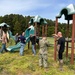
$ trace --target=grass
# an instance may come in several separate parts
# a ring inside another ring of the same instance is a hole
[[[26,45],[24,53],[24,56],[20,56],[19,53],[19,51],[13,52],[14,53],[9,52],[1,54],[0,55],[0,75],[75,75],[75,64],[73,65],[70,64],[71,53],[69,51],[69,56],[66,60],[65,53],[64,51],[64,67],[63,65],[64,71],[63,72],[59,71],[58,66],[59,68],[58,60],[56,61],[54,61],[53,54],[54,50],[54,46],[49,47],[48,50],[48,62],[49,68],[47,70],[44,68],[40,68],[38,65],[38,53],[39,49],[38,46],[36,50],[37,52],[36,56],[34,56],[32,55],[31,46],[29,50],[27,47],[27,45]],[[48,38],[48,39],[52,45],[53,43],[54,45],[54,39],[52,38]],[[11,42],[11,39],[9,43],[7,46],[11,45],[10,44],[10,42],[13,46],[14,42]]]

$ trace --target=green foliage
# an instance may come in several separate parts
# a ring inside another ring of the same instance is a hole
[[[10,14],[10,15],[6,15],[2,17],[2,16],[0,16],[0,23],[5,22],[10,25],[10,29],[12,32],[14,34],[19,31],[20,34],[22,32],[25,31],[25,29],[28,27],[28,24],[31,18],[32,18],[32,16],[25,16],[26,17],[23,16],[18,14]],[[55,21],[52,21],[53,20],[45,19],[48,24],[48,33],[47,33],[47,36],[52,36],[53,33],[55,33]],[[65,37],[67,32],[67,24],[66,23],[63,23],[61,24],[61,23],[58,23],[58,31],[61,31]],[[72,25],[69,25],[69,37],[71,37],[72,34],[71,33],[72,32]],[[42,28],[40,28],[40,37],[42,35],[42,32],[41,31],[42,31]],[[41,22],[42,23],[42,22]],[[41,26],[40,26],[41,27]]]
[[[10,24],[10,29],[14,35],[18,30],[20,33],[24,31],[26,31],[24,30],[28,27],[28,23],[31,17],[29,16],[24,17],[24,16],[17,14],[9,14],[11,15],[6,15],[2,17],[1,15],[0,18],[0,23],[4,22],[8,24],[9,26]],[[18,27],[18,28],[17,29],[17,27]],[[20,30],[21,31],[19,31],[19,30]]]
[[[48,26],[48,30],[47,33],[48,31],[47,36],[51,37],[49,36],[53,36],[51,35],[55,33],[54,32],[55,27],[53,26]]]
[[[21,25],[17,20],[15,23],[14,30],[14,34],[16,34],[18,32],[20,35],[22,32]]]

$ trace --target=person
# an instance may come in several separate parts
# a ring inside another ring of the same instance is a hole
[[[42,67],[44,66],[46,69],[48,66],[48,62],[47,64],[48,58],[47,53],[48,55],[47,47],[51,45],[50,44],[47,40],[46,36],[43,36],[41,40],[39,42],[40,49],[39,52],[39,66]]]
[[[19,43],[18,42],[18,33],[16,33],[15,38],[15,44]]]
[[[37,34],[36,38],[36,42],[38,45],[39,47],[39,36]]]
[[[26,38],[24,37],[25,33],[26,32],[23,32],[19,39],[21,43],[20,51],[20,55],[23,56],[24,55],[23,51],[24,53],[24,47],[26,42]]]
[[[65,38],[63,37],[61,32],[56,33],[58,34],[53,34],[54,36],[58,38],[57,42],[58,40],[57,46],[57,50],[58,54],[59,64],[60,68],[58,69],[63,70],[63,54],[65,47]]]
[[[3,35],[1,39],[0,39],[2,42],[2,47],[0,51],[0,53],[3,53],[4,49],[7,53],[8,51],[6,48],[7,41],[7,37],[6,33],[4,34]]]
[[[30,40],[32,44],[32,49],[33,55],[36,55],[35,46],[36,43],[36,39],[35,35],[30,34]]]

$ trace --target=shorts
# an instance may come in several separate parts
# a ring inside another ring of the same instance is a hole
[[[60,60],[63,59],[63,52],[59,51],[58,53],[58,57]]]

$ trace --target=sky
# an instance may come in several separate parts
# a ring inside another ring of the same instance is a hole
[[[42,17],[43,18],[50,19],[54,21],[56,16],[57,16],[57,15],[61,10],[63,8],[71,4],[74,4],[75,2],[75,0],[0,0],[0,16],[3,16],[9,14],[7,15],[12,14],[19,14],[25,16],[34,16],[38,15]],[[64,17],[63,15],[61,19],[59,19],[59,22],[63,22],[61,23],[65,22]]]

